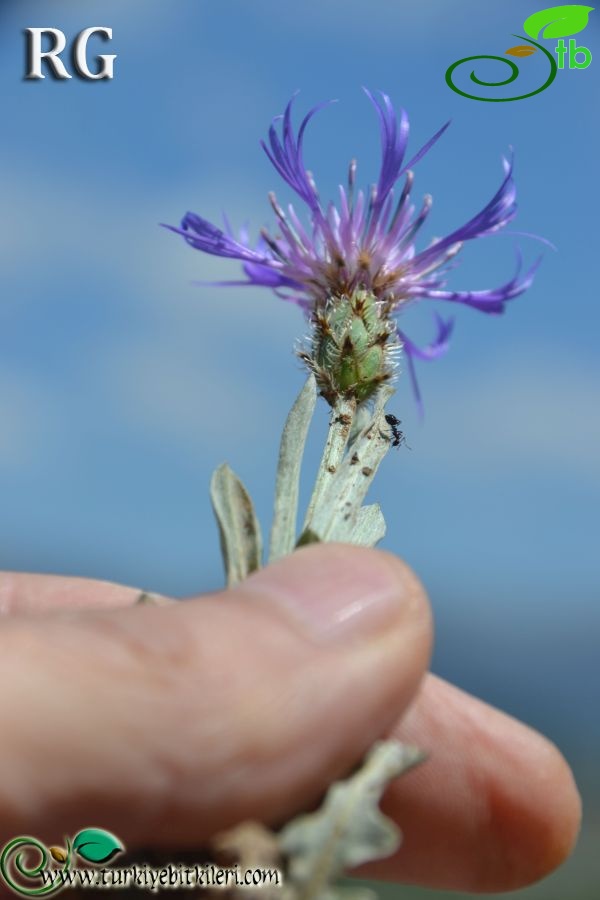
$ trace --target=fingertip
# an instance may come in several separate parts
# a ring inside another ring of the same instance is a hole
[[[517,781],[520,786],[519,793],[507,790],[506,781],[489,779],[486,800],[489,812],[487,865],[482,865],[475,874],[473,889],[482,892],[511,891],[525,887],[546,877],[568,859],[576,845],[581,823],[582,803],[572,771],[558,747],[539,733],[528,729],[530,745],[527,762],[526,783],[522,775]]]
[[[542,879],[566,860],[576,843],[581,817],[581,802],[572,772],[558,748],[538,732],[431,674],[427,675],[416,701],[394,731],[400,739],[421,747],[430,754],[424,764],[390,786],[383,804],[404,832],[404,842],[397,855],[369,869],[371,873],[429,887],[480,893],[512,891]]]
[[[356,633],[364,636],[377,630],[389,633],[396,625],[419,632],[418,643],[427,664],[431,651],[432,637],[432,616],[426,592],[422,584],[407,564],[389,552],[340,543],[308,545],[258,571],[236,586],[232,596],[237,592],[272,600],[306,624],[311,619],[311,626],[330,636],[333,632],[347,634],[353,625]]]

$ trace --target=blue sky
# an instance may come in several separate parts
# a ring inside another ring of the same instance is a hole
[[[121,581],[182,595],[221,584],[220,561],[207,493],[211,470],[225,458],[245,480],[268,531],[277,445],[283,420],[304,378],[291,350],[305,328],[300,312],[261,291],[200,288],[192,280],[237,277],[236,263],[201,256],[157,224],[177,221],[188,208],[216,221],[225,209],[236,226],[248,220],[256,232],[271,220],[267,191],[289,198],[258,145],[272,119],[299,88],[298,113],[326,98],[340,99],[316,118],[306,138],[306,158],[326,198],[333,195],[351,157],[358,156],[361,184],[376,179],[379,149],[376,121],[360,85],[383,89],[410,113],[413,150],[450,117],[453,125],[416,169],[415,198],[434,194],[427,240],[460,224],[491,198],[502,177],[501,157],[514,147],[520,210],[514,229],[543,235],[558,247],[556,253],[529,239],[504,235],[472,243],[451,280],[458,289],[499,284],[513,273],[516,243],[528,262],[545,255],[533,288],[498,319],[460,309],[449,356],[419,369],[427,414],[420,425],[404,378],[393,403],[412,449],[389,454],[372,495],[383,503],[389,529],[383,546],[408,558],[429,587],[439,621],[437,666],[446,674],[532,720],[579,753],[600,735],[585,709],[592,700],[593,649],[589,635],[598,624],[599,389],[597,271],[599,141],[597,108],[600,56],[586,71],[562,71],[549,90],[527,101],[477,104],[452,93],[443,81],[446,67],[461,56],[505,51],[535,6],[519,2],[422,2],[413,7],[386,0],[305,0],[297,9],[269,0],[219,2],[85,0],[76,5],[58,0],[4,2],[0,18],[0,75],[4,125],[0,148],[0,196],[3,210],[0,249],[0,564],[5,568],[69,572]],[[22,28],[52,24],[70,35],[92,24],[113,26],[114,82],[24,82]],[[411,309],[405,319],[412,335],[426,340],[431,328],[431,308]],[[306,467],[316,466],[327,413],[323,404],[317,415]],[[599,28],[595,12],[578,40],[597,52]]]

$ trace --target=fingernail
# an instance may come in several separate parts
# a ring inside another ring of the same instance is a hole
[[[262,594],[282,607],[316,637],[327,640],[350,637],[369,637],[385,631],[403,615],[419,590],[419,586],[406,567],[392,556],[363,548],[340,545],[320,546],[299,550],[275,564],[255,574],[239,585],[239,589]]]

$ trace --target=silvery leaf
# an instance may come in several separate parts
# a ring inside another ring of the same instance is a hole
[[[211,480],[210,492],[212,504],[219,528],[221,548],[228,585],[239,582],[262,565],[262,540],[260,528],[250,496],[240,480],[227,464],[222,464],[215,471]]]
[[[384,517],[379,504],[373,504],[362,507],[358,512],[356,524],[351,536],[351,543],[361,546],[369,547],[373,547],[385,536],[386,530],[386,525]]]
[[[369,861],[387,857],[397,850],[401,842],[401,832],[396,825],[379,810],[379,801],[387,785],[390,781],[422,760],[424,755],[415,748],[391,740],[374,744],[361,768],[345,781],[337,782],[329,788],[322,806],[316,812],[300,816],[285,826],[280,835],[280,848],[288,859],[287,884],[295,889],[294,896],[298,900],[333,900],[344,895],[333,884],[345,870]]]
[[[292,552],[296,542],[297,513],[300,473],[306,438],[315,407],[317,395],[315,376],[311,374],[289,413],[282,435],[276,481],[274,514],[271,535],[269,560],[273,561]]]
[[[385,404],[394,392],[390,387],[383,387],[379,394],[372,419],[360,433],[319,495],[306,529],[300,538],[299,545],[315,540],[352,542],[363,502],[379,466],[391,445],[390,428],[385,419]]]
[[[343,397],[339,397],[331,411],[328,435],[303,526],[303,533],[312,528],[312,521],[316,510],[320,507],[324,495],[328,490],[341,464],[345,454],[352,428],[356,412],[356,399]]]

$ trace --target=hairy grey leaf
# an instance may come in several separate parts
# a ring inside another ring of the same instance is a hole
[[[389,425],[385,421],[385,404],[395,391],[389,387],[383,387],[379,393],[372,418],[365,428],[361,431],[318,497],[308,524],[310,530],[322,541],[352,541],[358,521],[359,513],[365,497],[380,464],[391,445]]]
[[[320,506],[323,496],[333,480],[344,457],[356,410],[356,400],[352,398],[339,397],[331,411],[330,425],[327,439],[303,526],[303,531],[307,530],[311,525],[315,511]]]
[[[348,441],[348,448],[350,448],[358,436],[367,426],[372,418],[372,414],[369,409],[364,403],[357,410],[353,420]]]
[[[351,542],[356,545],[368,547],[373,547],[385,536],[386,530],[386,525],[384,517],[379,504],[373,504],[362,507],[358,512],[356,524],[351,537]]]
[[[306,438],[315,407],[317,395],[315,376],[311,374],[289,413],[282,435],[276,481],[274,514],[271,532],[269,561],[273,561],[291,552],[294,548],[296,542],[297,514],[300,474]]]
[[[215,471],[211,480],[210,492],[212,504],[219,528],[222,555],[228,585],[239,582],[262,565],[262,540],[260,528],[251,499],[243,484],[227,464],[222,464]]]
[[[389,856],[397,850],[401,842],[401,832],[396,825],[379,810],[379,801],[388,783],[423,759],[423,755],[418,749],[392,741],[383,741],[374,745],[360,770],[347,779],[331,786],[320,809],[313,813],[300,816],[284,827],[280,834],[280,846],[288,861],[288,882],[295,890],[293,895],[296,900],[332,900],[343,897],[343,890],[338,894],[334,883],[345,870],[369,861]]]

